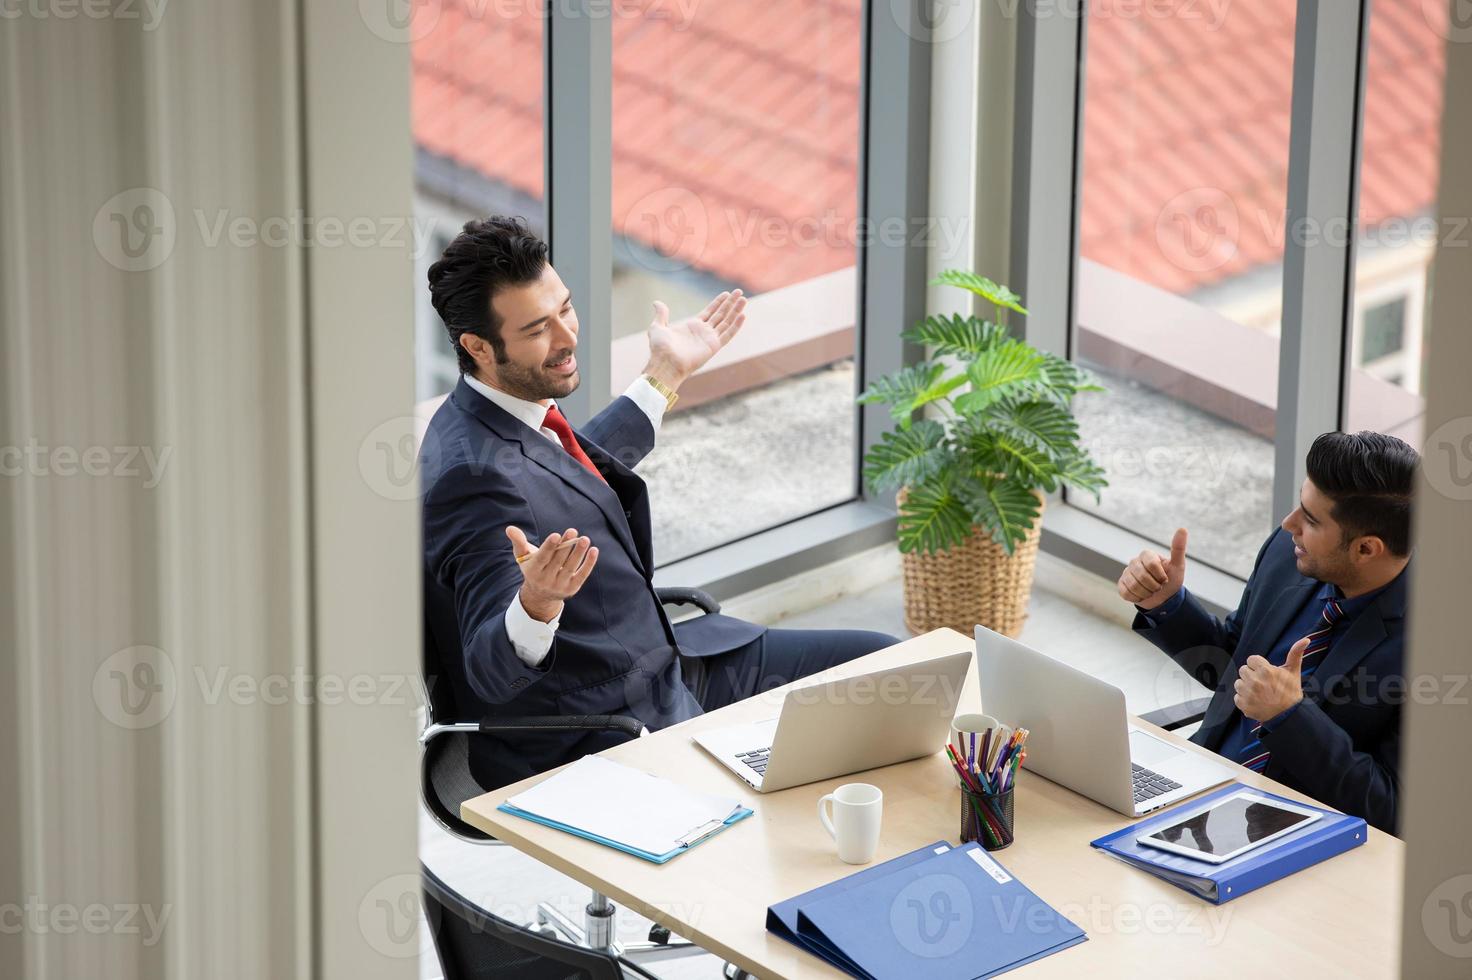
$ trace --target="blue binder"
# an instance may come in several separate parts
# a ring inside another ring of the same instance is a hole
[[[767,913],[766,928],[775,935],[814,954],[847,971],[852,972],[842,954],[818,938],[800,936],[798,932],[798,910],[802,904],[827,895],[850,889],[868,880],[881,877],[920,861],[952,849],[952,845],[944,841],[936,841],[899,857],[852,874],[842,879],[769,907]]]
[[[936,841],[906,854],[850,875],[844,878],[768,908],[766,926],[769,931],[792,944],[806,948],[810,948],[798,935],[798,910],[801,904],[826,894],[851,888],[867,880],[885,875],[919,861],[952,849],[952,845],[944,841]]]
[[[924,977],[928,980],[975,980],[995,976],[1086,940],[1083,931],[1044,903],[975,843],[956,848],[941,841],[769,909],[768,928],[792,942],[785,929],[803,946],[850,975],[871,980]],[[789,924],[795,911],[796,929]]]
[[[1366,820],[1306,804],[1234,782],[1218,791],[1166,811],[1091,842],[1094,847],[1218,905],[1230,901],[1295,872],[1363,844],[1367,838]],[[1303,828],[1221,864],[1213,864],[1140,844],[1136,839],[1177,821],[1182,810],[1193,809],[1244,790],[1274,800],[1320,812],[1321,818]]]

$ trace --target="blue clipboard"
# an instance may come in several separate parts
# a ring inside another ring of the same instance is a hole
[[[697,838],[661,854],[634,848],[622,843],[566,824],[541,817],[515,807],[507,803],[502,803],[497,810],[598,843],[657,864],[663,864],[716,835],[732,825],[752,815],[753,809],[740,807],[719,826]]]

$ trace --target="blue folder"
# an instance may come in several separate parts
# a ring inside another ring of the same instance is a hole
[[[906,854],[866,869],[768,908],[766,928],[775,935],[814,954],[847,971],[852,972],[842,954],[817,937],[803,937],[798,934],[798,911],[802,904],[824,896],[853,888],[868,880],[884,876],[902,868],[952,849],[952,845],[944,841],[937,841]]]
[[[589,840],[593,841],[657,864],[662,864],[696,846],[735,823],[751,815],[754,810],[740,806],[716,830],[661,854],[635,848],[615,840],[595,834],[567,824],[545,818],[520,809],[508,803],[502,803],[497,810]]]
[[[1241,896],[1288,875],[1363,844],[1367,838],[1366,820],[1292,800],[1234,782],[1222,789],[1095,840],[1094,847],[1218,905]],[[1181,814],[1244,790],[1269,799],[1320,812],[1321,817],[1305,827],[1218,865],[1140,844],[1137,839],[1180,820]]]
[[[941,841],[768,909],[768,929],[791,941],[794,934],[797,943],[850,975],[871,980],[893,978],[937,980],[975,980],[992,977],[1086,940],[1083,931],[1043,902],[975,843],[956,848]]]

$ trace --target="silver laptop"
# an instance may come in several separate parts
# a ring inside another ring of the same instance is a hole
[[[759,792],[770,792],[933,754],[945,744],[972,657],[971,653],[959,653],[862,675],[813,683],[788,691],[777,718],[707,731],[693,736],[694,741]]]
[[[978,673],[984,711],[1005,724],[1028,729],[1025,768],[1122,813],[1136,817],[1235,778],[1232,768],[1178,747],[1129,724],[1123,692],[1105,682],[978,625],[976,630]]]

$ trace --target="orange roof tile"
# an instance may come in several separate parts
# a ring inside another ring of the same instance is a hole
[[[748,0],[687,8],[668,0],[616,0],[613,17],[613,210],[616,230],[648,248],[669,248],[688,264],[758,293],[852,265],[857,202],[861,1],[857,0]],[[1089,23],[1080,240],[1083,255],[1163,288],[1185,293],[1279,260],[1286,181],[1295,0],[1233,4],[1219,26],[1201,4],[1196,17],[1096,16]],[[488,4],[483,0],[439,0],[436,23],[412,47],[414,136],[420,147],[534,198],[542,197],[542,49],[538,2]],[[1376,0],[1371,29],[1361,199],[1365,224],[1424,212],[1434,197],[1444,41],[1420,0]],[[1213,220],[1199,205],[1223,206],[1236,211],[1236,251],[1215,264],[1181,257],[1181,243],[1162,240],[1193,221]],[[650,196],[668,206],[670,189],[688,190],[703,207],[703,235],[681,235],[645,221]],[[785,239],[765,242],[762,222],[776,222]],[[1176,216],[1163,212],[1171,203],[1195,210]],[[688,25],[676,19],[685,8],[696,12]],[[840,238],[821,230],[835,224]]]

